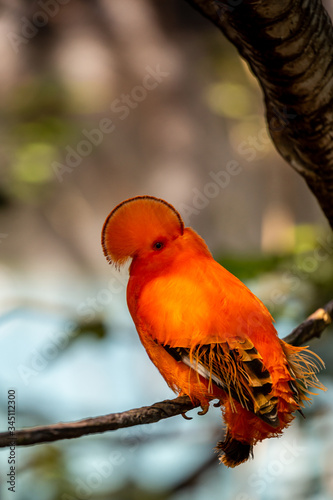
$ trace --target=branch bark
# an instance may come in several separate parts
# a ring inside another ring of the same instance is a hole
[[[327,327],[332,323],[333,319],[333,300],[328,303],[322,308],[320,308],[311,315],[288,335],[284,339],[284,341],[290,344],[297,346],[303,345],[315,337],[319,338],[326,327]]]
[[[192,403],[188,396],[181,396],[171,400],[166,400],[152,405],[130,410],[120,413],[110,414],[78,421],[23,429],[17,431],[13,434],[9,432],[4,432],[0,433],[0,448],[11,446],[24,446],[49,442],[65,439],[71,439],[91,434],[95,434],[143,424],[150,424],[177,415],[183,414],[192,409],[199,406]],[[284,340],[293,345],[300,345],[310,340],[315,337],[319,337],[324,330],[333,320],[333,300],[319,309],[296,328]]]
[[[236,47],[241,55],[248,63],[263,91],[266,107],[266,114],[269,131],[276,148],[281,155],[306,181],[333,228],[333,59],[333,30],[331,21],[320,0],[185,0],[215,24]]]
[[[196,407],[187,396],[182,396],[171,400],[166,400],[152,405],[130,410],[120,413],[110,414],[78,421],[28,428],[16,431],[14,435],[9,432],[0,433],[0,448],[15,444],[15,446],[22,446],[55,441],[63,439],[70,439],[92,434],[100,433],[143,424],[149,424],[164,419],[184,413]]]

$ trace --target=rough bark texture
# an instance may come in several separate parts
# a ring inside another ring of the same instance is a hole
[[[264,94],[268,127],[275,146],[284,159],[301,174],[316,197],[333,228],[333,34],[331,21],[320,0],[185,0],[213,22],[237,48],[241,55],[248,63],[259,82]]]
[[[171,400],[167,400],[153,404],[154,405],[136,409],[132,409],[121,413],[116,413],[78,421],[24,429],[19,430],[14,433],[6,432],[0,433],[0,448],[11,446],[22,446],[55,441],[59,440],[76,438],[85,435],[94,434],[144,424],[153,423],[163,419],[182,414],[198,406],[192,403],[188,396],[182,396]],[[332,322],[333,314],[333,300],[325,306],[319,309],[306,320],[297,327],[291,334],[284,338],[285,341],[295,345],[301,345],[308,341],[314,337],[319,337],[326,327]]]
[[[18,446],[28,445],[59,440],[76,438],[85,435],[93,434],[130,427],[143,424],[150,424],[169,417],[178,415],[188,411],[196,407],[187,396],[182,396],[171,400],[167,400],[156,403],[150,406],[132,409],[121,413],[110,414],[78,421],[28,428],[16,431],[14,434],[7,432],[0,433],[0,448],[13,445]]]

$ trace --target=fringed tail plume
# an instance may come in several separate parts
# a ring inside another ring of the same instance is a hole
[[[324,363],[320,357],[306,347],[296,347],[288,344],[281,340],[280,340],[282,347],[287,359],[290,373],[293,378],[293,384],[297,390],[297,403],[302,407],[304,407],[304,401],[310,402],[311,398],[308,396],[318,394],[311,389],[327,391],[325,387],[319,380],[317,376],[318,372],[325,367]]]
[[[216,451],[220,453],[223,452],[220,456],[220,462],[229,467],[233,468],[248,460],[249,458],[253,458],[253,446],[234,439],[228,431],[224,441],[217,442]]]

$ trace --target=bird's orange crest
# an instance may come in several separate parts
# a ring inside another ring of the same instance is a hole
[[[117,266],[121,266],[130,258],[136,256],[139,252],[149,251],[154,243],[161,239],[171,240],[183,234],[184,228],[183,222],[179,214],[172,205],[160,199],[150,196],[137,196],[137,197],[126,200],[114,208],[105,221],[102,233],[102,245],[104,253],[109,261]]]

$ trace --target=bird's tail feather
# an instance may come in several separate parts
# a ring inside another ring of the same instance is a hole
[[[250,458],[253,458],[253,446],[247,443],[239,441],[231,436],[228,431],[224,441],[217,442],[216,450],[220,455],[220,461],[225,465],[232,468],[246,461]]]
[[[297,401],[301,407],[304,407],[304,403],[305,401],[309,402],[311,398],[309,396],[317,393],[312,391],[315,389],[326,390],[325,386],[321,383],[317,377],[317,373],[325,366],[320,357],[306,347],[296,347],[288,344],[281,340],[280,341],[287,359],[290,373],[294,379],[293,383],[298,394]]]

